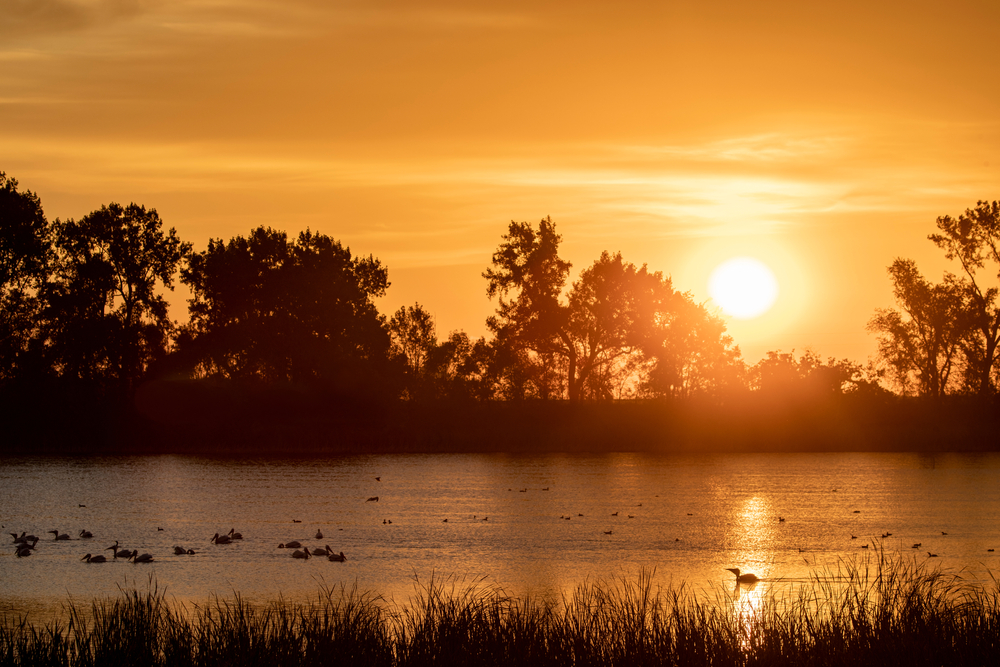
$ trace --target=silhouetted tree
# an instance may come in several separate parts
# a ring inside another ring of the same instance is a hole
[[[929,235],[929,239],[945,251],[948,260],[958,260],[968,281],[968,302],[971,329],[964,342],[963,350],[966,363],[967,383],[972,391],[982,396],[996,392],[997,380],[998,348],[1000,344],[1000,308],[997,303],[1000,280],[1000,202],[978,201],[975,209],[968,209],[956,219],[949,216],[938,217],[936,224],[941,233]]]
[[[620,253],[604,253],[574,281],[564,302],[561,298],[570,266],[557,255],[560,239],[550,218],[542,220],[537,230],[529,224],[512,222],[493,258],[493,267],[482,274],[489,281],[488,296],[499,296],[498,313],[486,322],[496,335],[496,350],[521,366],[519,378],[534,389],[526,394],[541,398],[567,396],[571,401],[623,397],[640,393],[669,395],[674,387],[678,393],[694,391],[729,374],[737,377],[742,364],[721,322],[691,301],[690,296],[674,292],[670,278],[624,261]],[[642,377],[651,373],[651,381]]]
[[[38,292],[49,274],[52,257],[52,227],[46,219],[38,195],[28,190],[19,193],[17,181],[0,171],[0,380],[7,380],[22,373],[26,364],[25,358],[32,340],[37,337],[40,306]]]
[[[744,389],[746,368],[739,348],[726,332],[724,321],[707,310],[704,305],[695,302],[690,294],[674,292],[664,307],[654,314],[653,332],[643,347],[647,362],[641,390],[642,395],[657,397],[685,397],[695,395],[723,395]]]
[[[173,279],[182,255],[191,246],[181,242],[173,228],[165,231],[156,211],[133,203],[126,207],[113,203],[80,219],[54,223],[56,252],[53,280],[45,287],[44,333],[52,366],[61,377],[114,383],[121,390],[129,392],[150,363],[166,353],[172,328],[166,301],[159,291],[173,288]]]
[[[968,284],[951,274],[946,274],[943,283],[932,284],[921,276],[913,260],[898,259],[887,269],[893,284],[893,292],[900,309],[879,309],[868,324],[868,330],[878,335],[878,357],[886,365],[891,380],[902,393],[935,396],[943,395],[956,387],[956,369],[962,362],[961,350],[975,324],[969,307],[971,291]]]
[[[748,374],[750,388],[765,395],[789,398],[801,401],[811,401],[827,399],[831,397],[858,392],[879,393],[878,385],[867,369],[847,359],[838,360],[830,356],[825,363],[817,353],[807,350],[796,359],[794,350],[790,353],[769,350],[766,357],[750,368]]]
[[[413,306],[400,308],[390,319],[388,325],[394,351],[405,359],[408,367],[412,373],[419,375],[423,370],[429,353],[437,344],[437,339],[433,317],[418,303]]]
[[[285,233],[260,226],[247,237],[238,236],[227,242],[210,238],[206,251],[188,254],[181,278],[194,294],[188,305],[191,318],[178,345],[182,356],[197,369],[195,374],[245,380],[330,383],[339,389],[372,387],[382,381],[391,345],[388,330],[371,299],[384,295],[389,284],[386,269],[374,257],[354,258],[346,247],[327,236],[306,231],[291,243]]]

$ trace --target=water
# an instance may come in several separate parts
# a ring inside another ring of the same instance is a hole
[[[15,558],[12,543],[0,553],[0,616],[28,613],[35,620],[51,618],[68,602],[116,595],[120,586],[145,588],[152,577],[171,599],[198,604],[238,592],[249,600],[312,601],[321,586],[354,585],[402,603],[414,592],[414,582],[447,577],[496,583],[509,592],[557,600],[581,583],[655,569],[655,583],[709,587],[732,582],[727,566],[758,574],[769,585],[784,585],[863,553],[863,544],[924,559],[930,551],[942,567],[966,569],[968,579],[985,581],[998,565],[996,547],[1000,547],[1000,454],[773,454],[681,457],[622,454],[589,456],[377,455],[318,460],[223,460],[177,457],[74,459],[3,459],[0,468],[0,519],[5,533],[26,531],[42,538],[31,558]],[[85,553],[103,553],[114,542],[155,555],[151,564],[80,562]],[[346,553],[347,561],[297,560],[277,544],[293,540]],[[236,528],[245,538],[231,545],[213,545],[209,538]],[[195,549],[196,555],[173,556],[174,544]],[[53,529],[72,535],[73,541],[54,541]],[[91,530],[94,539],[78,539],[81,529]]]

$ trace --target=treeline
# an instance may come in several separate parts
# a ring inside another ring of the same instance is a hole
[[[255,451],[279,444],[283,451],[514,449],[543,435],[562,450],[603,448],[650,449],[671,441],[675,447],[766,445],[767,432],[780,436],[779,448],[800,440],[818,420],[877,414],[903,421],[898,395],[976,395],[990,422],[996,389],[997,288],[984,287],[975,271],[996,260],[997,203],[968,212],[936,241],[967,268],[966,278],[947,277],[944,286],[932,286],[913,272],[891,270],[901,311],[880,311],[869,327],[879,335],[881,358],[868,364],[776,351],[748,367],[720,318],[689,294],[674,289],[670,278],[606,252],[569,284],[570,263],[559,257],[560,238],[550,218],[535,224],[511,222],[483,274],[487,294],[498,306],[487,322],[490,336],[474,340],[459,330],[439,340],[431,315],[418,303],[386,316],[373,303],[389,288],[388,269],[373,257],[356,257],[336,239],[307,230],[294,237],[266,226],[228,240],[210,239],[202,252],[165,227],[155,209],[110,203],[78,220],[47,220],[38,196],[0,172],[0,395],[11,449],[66,451]],[[172,320],[165,296],[177,280],[191,291],[186,321]],[[974,313],[976,308],[994,319],[988,324]]]

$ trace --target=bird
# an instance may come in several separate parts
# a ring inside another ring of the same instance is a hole
[[[736,577],[737,584],[752,584],[757,582],[761,579],[754,574],[750,573],[745,573],[741,574],[741,570],[738,568],[726,568],[726,570],[732,572]]]
[[[375,477],[374,480],[380,482],[381,480],[381,478],[379,477]]]
[[[987,552],[993,552],[996,550],[993,548],[989,548],[988,547]]]
[[[865,544],[860,547],[862,549],[868,549],[869,547],[869,545],[867,544]]]
[[[377,496],[372,496],[367,499],[366,502],[377,502],[379,501],[379,497]]]
[[[295,523],[301,523],[301,520],[296,519],[292,519],[292,522]]]
[[[84,529],[80,531],[79,536],[80,538],[84,539],[88,539],[93,537],[93,534],[89,531]]]
[[[338,553],[333,553],[329,546],[327,544],[327,556],[329,561],[334,562],[346,562],[346,557],[342,551]]]
[[[329,547],[320,549],[320,548],[313,549],[311,552],[311,556],[327,556],[330,552]],[[307,547],[303,550],[308,551]]]
[[[128,557],[131,553],[131,551],[126,549],[122,551],[119,547],[119,542],[116,540],[114,544],[106,548],[105,550],[113,550],[113,558],[117,559],[119,557]]]
[[[611,516],[618,516],[619,512],[617,511],[613,513],[612,512]]]
[[[938,557],[938,555],[930,552],[926,552],[928,553],[928,557]]]
[[[302,550],[295,550],[291,555],[292,558],[303,559],[307,559],[311,556],[307,547],[306,549]]]
[[[31,548],[23,545],[15,546],[15,553],[18,558],[30,556],[32,552]]]
[[[297,549],[302,546],[300,542],[296,541],[291,541],[291,542],[280,544],[279,543],[278,548],[286,548]]]
[[[186,555],[188,550],[183,547],[179,546],[175,546],[174,549],[174,554],[177,555]]]
[[[922,545],[922,543],[916,543],[912,545],[912,548],[915,549],[920,548]]]
[[[852,541],[853,539],[857,539],[857,536],[855,535],[851,535],[851,537]]]
[[[941,531],[941,535],[948,535],[948,533],[947,532]]]
[[[160,532],[165,530],[161,527],[157,527],[157,531]]]
[[[232,542],[231,538],[227,535],[221,535],[217,532],[210,541],[218,545],[221,544],[229,544]]]
[[[318,529],[315,535],[315,539],[319,540],[323,539],[323,535],[322,530]]]
[[[233,540],[241,540],[244,538],[240,532],[236,532],[234,527],[228,533],[229,537]]]
[[[785,518],[780,516],[778,518],[779,523],[780,522],[785,522]]]
[[[78,504],[78,507],[81,508],[86,508],[86,505],[84,504]]]
[[[107,562],[106,556],[100,555],[93,556],[88,553],[81,559],[89,563],[103,563]]]
[[[60,534],[58,530],[46,531],[55,535],[55,540],[59,541],[63,541],[70,540],[70,536],[67,534]]]
[[[610,535],[612,534],[612,530],[608,530],[610,531],[604,531],[605,536],[606,535]]]
[[[134,564],[141,563],[148,563],[154,560],[152,554],[146,553],[139,555],[137,550],[133,550],[133,551],[130,557],[133,561]]]

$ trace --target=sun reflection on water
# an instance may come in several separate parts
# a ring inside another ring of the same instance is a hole
[[[731,546],[727,552],[728,561],[732,566],[740,569],[741,574],[753,574],[760,579],[756,582],[744,583],[733,581],[728,595],[731,602],[730,609],[735,626],[740,628],[744,643],[748,642],[753,629],[754,621],[762,611],[770,587],[768,579],[772,572],[775,555],[775,527],[779,521],[768,497],[753,496],[746,499],[733,513],[726,541]]]

